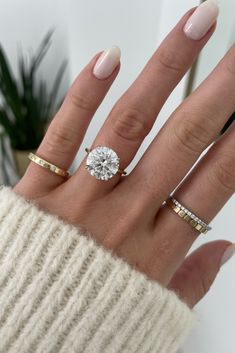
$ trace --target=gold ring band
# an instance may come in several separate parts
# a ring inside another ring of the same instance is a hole
[[[186,221],[195,229],[201,233],[205,234],[212,229],[212,228],[198,217],[192,212],[185,207],[177,201],[174,197],[170,196],[166,201],[166,205],[170,208],[179,216]]]
[[[64,170],[49,162],[43,159],[35,154],[31,152],[28,156],[29,160],[30,160],[40,166],[58,175],[66,178],[69,177],[69,172]]]

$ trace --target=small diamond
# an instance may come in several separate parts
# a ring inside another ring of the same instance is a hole
[[[98,147],[89,152],[86,163],[86,167],[90,174],[100,180],[104,180],[106,181],[110,179],[118,172],[119,168],[119,159],[116,153],[111,149],[107,147],[98,146]]]

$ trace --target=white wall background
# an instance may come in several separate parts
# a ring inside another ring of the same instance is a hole
[[[117,1],[105,0],[94,1],[90,0],[83,1],[75,0],[42,0],[37,2],[28,0],[0,0],[0,41],[6,49],[15,67],[17,47],[20,42],[24,48],[34,48],[48,29],[55,26],[56,30],[52,49],[43,67],[43,76],[51,78],[51,73],[64,57],[69,57],[70,64],[64,83],[65,88],[68,84],[95,53],[114,44],[120,45],[122,52],[122,68],[118,78],[113,86],[109,95],[97,113],[90,127],[86,138],[77,159],[84,158],[84,146],[89,146],[95,135],[97,130],[104,120],[112,105],[134,79],[163,37],[171,28],[185,11],[191,7],[198,4],[198,0],[121,0]],[[185,346],[184,353],[234,353],[235,313],[235,279],[234,272],[235,260],[223,269],[209,295],[198,305],[197,310],[200,315],[200,321]],[[216,35],[205,50],[201,59],[196,84],[200,82],[216,63],[226,50],[228,46],[235,38],[235,7],[234,0],[220,0],[222,13]],[[234,241],[233,226],[235,203],[233,197],[212,224],[214,228],[208,238],[202,238],[194,245],[197,246],[209,239],[225,238]],[[182,101],[186,80],[184,79],[174,92],[162,111],[150,135],[145,141],[134,162],[139,159],[143,151],[172,111]]]
[[[0,42],[6,51],[16,73],[17,71],[17,54],[20,48],[29,53],[29,54],[38,47],[40,42],[49,29],[56,28],[53,38],[53,44],[45,59],[42,64],[41,74],[46,77],[49,85],[51,84],[57,69],[64,58],[68,57],[68,48],[67,19],[63,13],[63,8],[64,0],[53,0],[49,1],[43,0],[38,1],[20,0],[0,0]],[[69,70],[68,68],[62,85],[67,88],[69,81]]]
[[[195,82],[195,86],[198,86],[204,78],[208,75],[223,56],[226,51],[235,40],[235,4],[234,0],[218,0],[220,7],[220,16],[218,22],[217,28],[215,33],[204,49],[202,54],[200,58],[198,70]]]

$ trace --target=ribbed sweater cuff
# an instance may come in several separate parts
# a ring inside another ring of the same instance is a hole
[[[44,213],[33,204],[16,195],[10,188],[3,187],[0,191],[0,353],[172,353],[177,351],[191,327],[194,317],[192,312],[173,292],[169,291],[139,272],[113,253],[99,245],[78,227],[67,224],[55,216]]]

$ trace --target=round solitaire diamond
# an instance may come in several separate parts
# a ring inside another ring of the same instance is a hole
[[[111,149],[107,147],[98,146],[90,152],[89,153],[86,162],[86,167],[90,174],[100,180],[108,180],[110,179],[118,172],[119,168],[119,158],[116,153]]]

